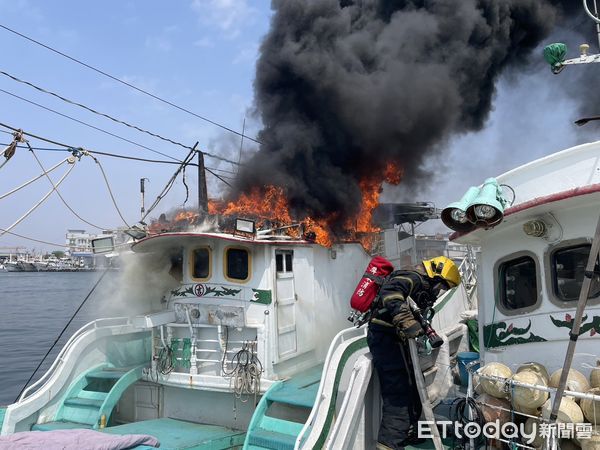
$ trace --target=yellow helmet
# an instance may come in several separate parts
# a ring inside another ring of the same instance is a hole
[[[461,283],[461,277],[457,266],[451,259],[444,256],[441,256],[423,261],[423,265],[429,277],[432,278],[438,277],[444,279],[452,288]]]

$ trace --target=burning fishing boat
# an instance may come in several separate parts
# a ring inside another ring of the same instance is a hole
[[[99,429],[116,434],[152,434],[165,446],[181,448],[294,448],[316,402],[321,409],[325,396],[345,392],[354,362],[367,353],[364,329],[348,328],[349,298],[371,256],[360,241],[335,242],[308,220],[304,226],[275,223],[275,216],[284,221],[287,212],[279,212],[257,226],[257,221],[223,216],[220,227],[231,227],[228,232],[218,229],[200,231],[196,226],[197,214],[178,214],[168,223],[164,220],[152,226],[173,228],[138,240],[131,248],[136,255],[169,261],[158,275],[172,277],[173,287],[148,299],[145,313],[130,317],[100,319],[87,325],[71,337],[48,372],[23,392],[17,402],[7,408],[3,423],[3,434],[32,430],[44,431],[76,428]],[[429,363],[428,381],[431,386],[451,385],[448,372],[437,371],[435,360],[450,364],[451,354],[466,346],[466,326],[455,323],[456,310],[464,305],[458,293],[436,318],[440,332],[451,330],[445,337],[451,344]],[[276,196],[263,201],[254,215],[259,216],[283,199]]]
[[[137,236],[132,249],[136,257],[166,262],[150,277],[169,276],[171,286],[148,295],[141,314],[96,320],[74,333],[46,374],[5,410],[1,434],[33,430],[94,429],[117,435],[151,434],[167,448],[324,449],[372,449],[374,445],[381,403],[363,328],[347,327],[348,300],[374,249],[379,231],[370,223],[383,181],[417,188],[431,182],[425,163],[454,135],[481,129],[490,112],[497,79],[503,70],[527,66],[529,53],[548,35],[559,13],[554,2],[364,2],[274,2],[273,29],[262,43],[256,82],[256,105],[264,126],[258,137],[260,149],[244,164],[224,202],[207,205],[209,214],[223,216],[215,225],[204,227],[204,215],[187,213],[151,224],[148,237]],[[589,253],[590,220],[597,205],[597,143],[531,163],[499,178],[514,189],[514,204],[502,216],[496,203],[471,205],[473,197],[448,215],[470,232],[458,240],[482,246],[476,287],[480,296],[479,341],[483,362],[520,364],[538,354],[549,368],[558,367],[556,349],[566,345],[559,329],[571,329],[572,298],[580,286],[582,258]],[[453,381],[459,355],[469,347],[469,333],[460,315],[475,304],[473,279],[465,274],[466,281],[440,298],[432,322],[444,344],[437,349],[413,355],[422,399],[434,407],[461,392]],[[585,350],[593,354],[597,338],[592,314],[585,325]],[[501,397],[516,383],[486,372]],[[490,181],[472,191],[474,198],[496,186]]]

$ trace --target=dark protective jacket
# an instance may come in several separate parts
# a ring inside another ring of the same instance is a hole
[[[421,414],[421,404],[413,374],[407,342],[400,336],[413,337],[423,328],[415,319],[408,301],[409,295],[420,307],[430,302],[430,284],[427,277],[412,270],[399,270],[391,273],[381,288],[369,326],[367,340],[379,380],[382,403],[382,416],[377,440],[393,449],[401,449],[405,447],[405,442],[409,435],[411,424],[416,425]]]
[[[431,288],[429,278],[413,270],[398,270],[391,273],[388,278],[379,291],[379,299],[372,318],[371,323],[391,328],[409,325],[405,322],[413,319],[408,299],[409,295],[417,304],[421,308],[432,305],[435,300],[430,291]]]

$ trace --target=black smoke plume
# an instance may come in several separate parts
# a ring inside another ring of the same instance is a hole
[[[531,65],[532,60],[550,75],[540,53],[532,54],[561,23],[566,26],[583,12],[581,6],[564,8],[559,2],[535,0],[272,0],[274,13],[270,29],[261,46],[255,81],[255,103],[264,127],[259,134],[260,149],[242,170],[231,193],[233,197],[257,187],[276,185],[284,187],[293,210],[299,216],[308,215],[321,218],[337,212],[341,223],[357,213],[361,199],[359,181],[367,176],[382,179],[386,164],[393,161],[404,169],[403,183],[419,186],[432,180],[422,167],[424,160],[440,149],[450,136],[481,129],[491,111],[498,77],[508,69],[518,72]]]

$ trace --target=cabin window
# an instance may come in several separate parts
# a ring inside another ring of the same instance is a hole
[[[236,248],[232,247],[225,250],[225,275],[228,280],[239,282],[248,280],[250,276],[250,256],[248,250],[244,248]]]
[[[191,265],[192,269],[192,278],[195,280],[206,280],[210,278],[211,270],[211,255],[209,247],[200,247],[202,248],[197,248],[192,251]]]
[[[553,292],[556,298],[564,302],[568,302],[577,301],[582,287],[586,267],[591,247],[592,246],[588,244],[562,248],[554,251],[551,256]],[[600,285],[597,275],[592,281],[588,298],[592,299],[600,297]],[[594,271],[600,271],[597,260]]]
[[[535,260],[530,256],[522,256],[504,262],[499,265],[498,274],[499,281],[500,305],[504,310],[511,311],[518,310],[534,306],[537,302],[538,298],[538,292],[536,268]]]
[[[293,272],[293,251],[280,251],[282,252],[277,252],[275,256],[276,260],[276,273],[289,273]]]

